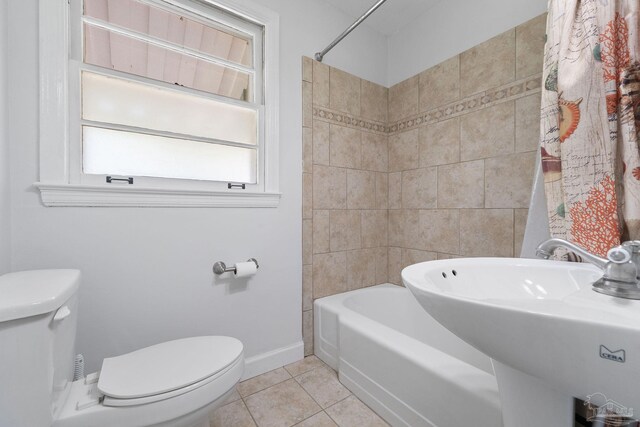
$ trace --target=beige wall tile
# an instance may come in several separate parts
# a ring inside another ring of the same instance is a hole
[[[388,136],[366,132],[362,132],[362,169],[383,172],[388,172]]]
[[[496,156],[514,152],[515,127],[514,100],[471,113],[461,117],[461,125],[460,148],[462,161]]]
[[[391,246],[396,246],[400,247],[404,246],[404,237],[405,215],[406,210],[390,210],[388,214],[388,244]]]
[[[404,210],[403,241],[403,246],[407,248],[423,249],[423,243],[420,237],[422,232],[420,220],[420,211],[413,209],[411,210]]]
[[[395,122],[402,119],[407,118],[418,113],[419,83],[419,77],[416,75],[393,86],[389,89],[388,116],[391,123]]]
[[[383,86],[365,80],[361,80],[361,115],[367,119],[385,123],[387,122],[388,89]]]
[[[380,284],[387,283],[389,279],[388,278],[388,246],[380,247],[374,249],[375,253],[376,264],[375,268],[376,270],[376,279],[375,284]]]
[[[375,173],[376,194],[376,198],[375,209],[388,209],[389,190],[388,177],[389,174],[384,172]]]
[[[340,426],[384,427],[388,427],[388,424],[384,421],[363,403],[354,396],[351,396],[326,409],[329,416]]]
[[[303,81],[312,82],[313,80],[313,61],[311,58],[303,56],[302,59],[302,77]]]
[[[400,209],[402,206],[402,172],[397,172],[395,173],[389,173],[388,176],[389,205],[389,209]]]
[[[330,125],[330,162],[332,166],[337,166],[342,167],[359,169],[361,166],[362,152],[361,133],[359,130],[337,125]]]
[[[515,152],[533,151],[537,150],[539,145],[540,123],[541,93],[537,93],[526,97],[520,98],[515,101]]]
[[[316,165],[313,171],[313,203],[314,209],[342,209],[346,208],[346,189],[347,187],[346,170],[340,168]]]
[[[303,286],[302,299],[302,307],[303,311],[309,310],[313,308],[313,299],[312,276],[312,265],[303,265],[303,275],[302,282]]]
[[[389,282],[394,284],[401,285],[402,283],[400,273],[402,269],[402,264],[401,253],[402,249],[398,247],[388,247],[388,268]]]
[[[303,252],[302,255],[303,261],[303,265],[312,263],[313,246],[312,233],[313,235],[312,224],[312,220],[303,220],[302,239],[302,248]]]
[[[525,152],[496,157],[485,160],[485,207],[490,208],[528,208],[530,199],[534,172],[536,152]]]
[[[452,119],[425,126],[419,127],[419,145],[420,167],[425,167],[444,164],[454,163],[460,161],[460,123],[458,118]]]
[[[319,106],[325,107],[329,107],[330,83],[330,73],[329,66],[313,60],[313,103]]]
[[[438,167],[437,188],[437,200],[438,208],[480,208],[484,206],[484,160],[472,161],[440,166]]]
[[[307,372],[295,378],[296,380],[315,401],[323,408],[328,407],[347,397],[351,394],[349,390],[342,385],[339,381],[336,373],[329,367],[323,366]]]
[[[312,83],[308,82],[302,82],[303,106],[303,111],[302,109],[303,117],[303,126],[308,127],[312,127],[313,123],[312,91]]]
[[[436,208],[437,180],[437,169],[434,167],[403,171],[402,173],[402,207],[405,209],[417,209]]]
[[[347,278],[348,289],[351,290],[359,289],[363,287],[374,285],[376,280],[376,254],[375,249],[371,248],[354,250],[347,252]]]
[[[419,241],[411,245],[404,245],[410,247],[436,252],[442,252],[454,254],[458,254],[460,246],[459,217],[459,211],[451,209],[438,209],[434,210],[420,210],[420,235],[413,238]]]
[[[330,243],[330,247],[332,252],[361,248],[361,216],[360,211],[354,210],[332,210],[329,215]]]
[[[314,340],[313,336],[314,332],[313,325],[313,310],[307,310],[303,312],[302,320],[303,326],[303,335],[304,355],[307,356],[314,354]]]
[[[514,257],[520,257],[520,255],[522,248],[523,239],[526,227],[528,213],[528,209],[514,209]]]
[[[419,108],[420,112],[426,111],[459,99],[460,93],[460,83],[459,76],[460,72],[459,65],[459,56],[455,56],[433,67],[426,70],[419,74]]]
[[[330,108],[356,116],[360,116],[360,78],[333,67],[330,67]]]
[[[444,253],[439,253],[437,254],[437,258],[438,260],[447,259],[452,259],[461,258],[461,256],[457,255],[448,254]]]
[[[419,136],[419,129],[414,129],[412,130],[389,136],[389,171],[393,172],[419,168],[419,150],[418,146]]]
[[[514,80],[515,76],[515,30],[514,28],[460,54],[460,85],[461,97],[476,93],[508,83]]]
[[[329,123],[324,122],[317,120],[313,120],[313,164],[330,165],[330,127]]]
[[[464,209],[460,211],[460,234],[465,237],[461,240],[460,250],[460,254],[467,256],[490,256],[509,257],[513,256],[513,243],[514,239],[513,226],[513,209]]]
[[[303,173],[312,173],[313,157],[313,128],[303,127],[302,150],[303,148]]]
[[[362,248],[368,248],[386,246],[388,241],[387,236],[388,218],[388,214],[387,210],[365,210],[361,212],[361,222],[362,244]]]
[[[302,204],[302,208],[303,218],[312,218],[312,204],[313,190],[312,185],[313,179],[312,174],[308,173],[303,173],[303,185]]]
[[[401,253],[402,260],[402,264],[403,268],[413,264],[429,261],[436,260],[438,255],[434,252],[430,252],[411,249],[402,249],[402,255]]]
[[[347,205],[348,209],[374,209],[376,204],[375,172],[347,169]]]
[[[255,427],[256,425],[242,400],[240,400],[227,404],[215,410],[210,417],[210,427]]]
[[[330,214],[330,210],[313,210],[313,254],[322,253],[330,252],[330,225],[329,227]]]
[[[546,27],[546,13],[543,14],[524,23],[516,27],[516,78],[522,78],[542,72]]]
[[[284,382],[255,394],[246,399],[245,402],[249,410],[256,422],[259,426],[291,426],[302,421],[320,411],[321,409],[293,378]]]
[[[347,272],[346,268],[347,264],[346,256],[346,252],[335,252],[331,253],[314,255],[313,272],[313,290],[314,298],[319,298],[347,291]]]

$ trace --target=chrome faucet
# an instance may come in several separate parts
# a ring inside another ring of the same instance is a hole
[[[593,283],[593,291],[616,297],[631,299],[640,299],[640,241],[628,241],[609,250],[606,259],[593,254],[583,248],[563,239],[553,238],[541,243],[536,250],[536,255],[540,258],[549,259],[557,248],[563,247],[579,255],[583,260],[592,264],[603,270],[603,276]]]

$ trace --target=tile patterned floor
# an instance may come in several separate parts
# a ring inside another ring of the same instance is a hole
[[[315,356],[309,356],[302,360],[239,383],[235,391],[226,404],[211,414],[210,427],[389,427],[386,423],[339,382],[336,373]]]

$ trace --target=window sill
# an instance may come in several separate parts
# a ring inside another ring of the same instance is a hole
[[[279,205],[281,193],[249,193],[242,191],[221,192],[143,187],[105,186],[47,183],[38,182],[34,184],[40,191],[43,204],[49,207],[67,207],[71,206],[80,207],[226,207],[230,208],[245,207],[271,208]]]

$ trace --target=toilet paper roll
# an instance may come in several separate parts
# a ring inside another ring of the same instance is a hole
[[[246,277],[254,275],[257,271],[257,265],[252,260],[247,262],[240,262],[235,264],[235,270],[236,268],[235,275],[237,277]]]

